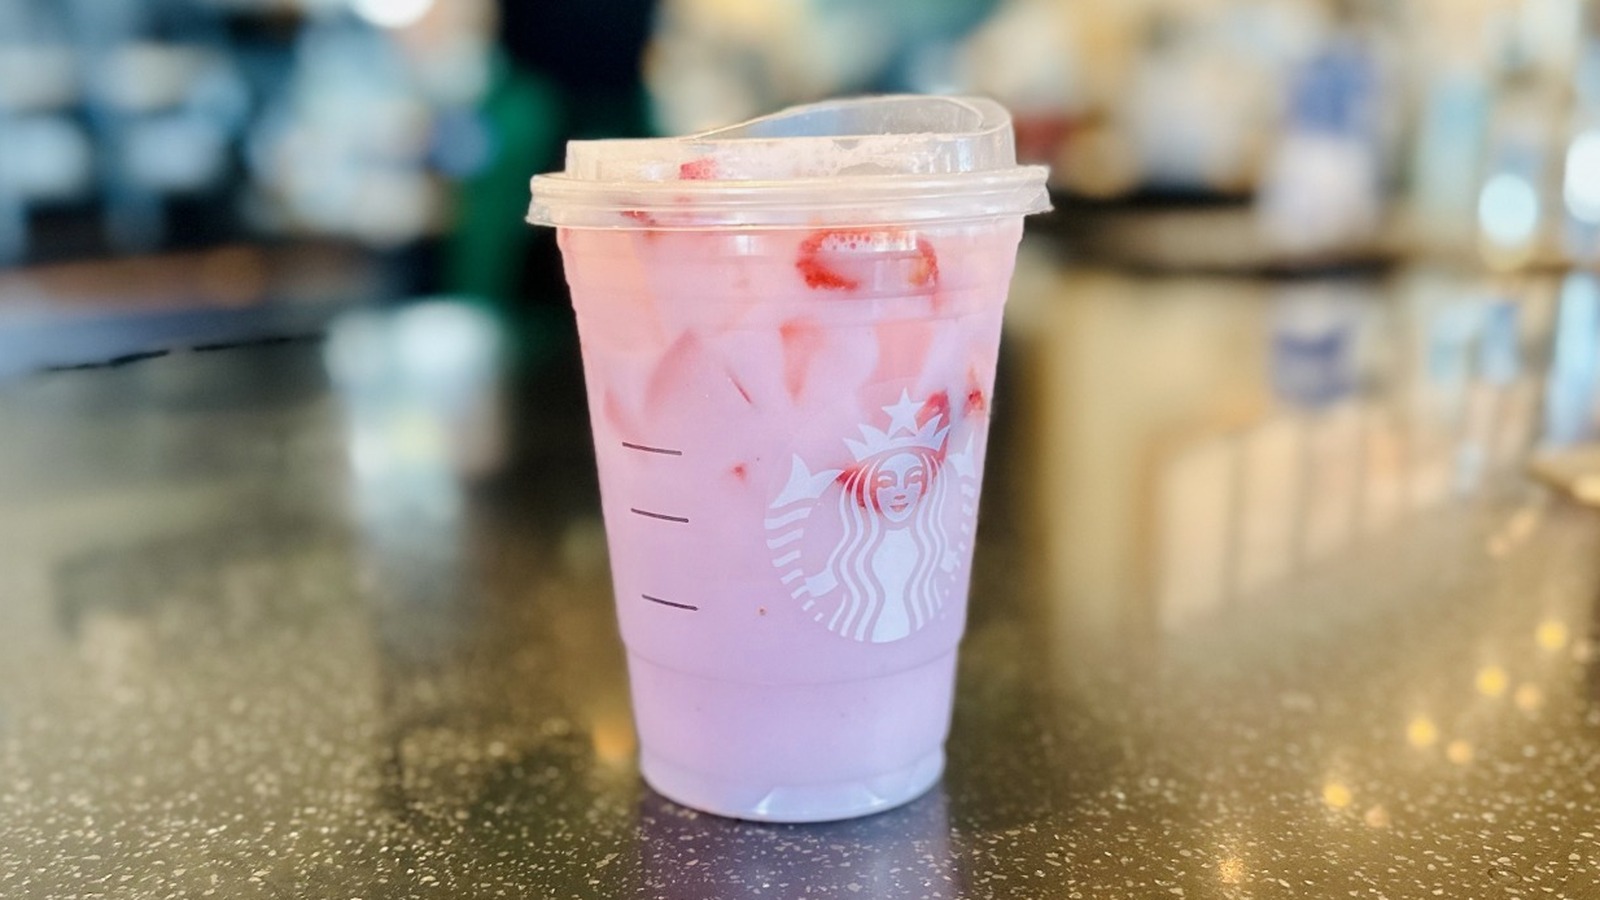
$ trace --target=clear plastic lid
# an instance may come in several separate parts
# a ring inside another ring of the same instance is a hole
[[[565,171],[533,177],[529,223],[572,228],[682,229],[895,224],[976,219],[1030,214],[1050,209],[1043,166],[1017,166],[1010,115],[1001,105],[986,99],[901,95],[839,100],[797,107],[737,125],[678,138],[578,141],[568,143]]]

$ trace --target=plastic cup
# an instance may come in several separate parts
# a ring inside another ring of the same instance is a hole
[[[615,591],[646,781],[667,798],[715,814],[766,821],[820,821],[864,815],[905,803],[935,783],[943,769],[958,645],[962,633],[1002,314],[1025,214],[1048,209],[1043,168],[1016,166],[1009,115],[987,99],[881,96],[801,107],[730,128],[677,139],[588,141],[569,143],[566,172],[533,178],[530,222],[557,227],[579,326]]]

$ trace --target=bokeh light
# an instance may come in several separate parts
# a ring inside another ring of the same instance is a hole
[[[1503,668],[1497,665],[1492,665],[1481,668],[1477,673],[1474,682],[1475,688],[1480,695],[1490,698],[1498,698],[1504,695],[1509,685],[1509,676]]]
[[[435,0],[351,0],[352,9],[362,18],[375,25],[386,28],[401,28],[417,23],[433,7]]]
[[[1411,746],[1421,749],[1433,746],[1439,738],[1438,728],[1432,720],[1425,716],[1419,716],[1412,719],[1407,725],[1406,734],[1407,741]]]
[[[1535,635],[1538,646],[1545,651],[1554,652],[1561,650],[1566,646],[1570,638],[1570,632],[1566,625],[1558,620],[1548,619],[1539,623]]]
[[[1480,194],[1479,211],[1480,224],[1486,236],[1496,244],[1507,247],[1515,247],[1526,243],[1534,237],[1541,214],[1541,206],[1537,189],[1527,179],[1519,175],[1503,172],[1490,177]]]
[[[1330,780],[1323,785],[1321,793],[1322,801],[1329,809],[1340,810],[1348,808],[1354,800],[1351,789],[1340,780]]]
[[[1600,225],[1600,129],[1592,129],[1579,135],[1572,143],[1567,153],[1564,192],[1564,198],[1568,209],[1573,217],[1585,223]]]

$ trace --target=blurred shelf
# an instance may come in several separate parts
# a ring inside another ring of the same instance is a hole
[[[238,244],[207,250],[34,266],[0,273],[0,379],[43,369],[92,365],[207,345],[318,334],[339,311],[386,294],[384,260],[350,244],[295,243],[278,245]]]
[[[1274,247],[1265,235],[1250,198],[1241,196],[1163,195],[1146,194],[1113,203],[1088,201],[1056,195],[1054,212],[1039,223],[1039,230],[1059,238],[1074,257],[1135,271],[1243,274],[1322,274],[1383,269],[1404,258],[1391,234],[1382,234],[1368,243],[1350,245],[1326,252],[1292,253]]]

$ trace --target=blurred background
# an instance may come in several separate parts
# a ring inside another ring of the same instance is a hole
[[[200,894],[227,878],[237,896],[386,896],[414,870],[461,891],[590,897],[605,866],[661,887],[813,856],[778,835],[764,856],[639,797],[574,324],[552,232],[523,225],[530,175],[559,168],[567,139],[690,132],[830,95],[890,91],[986,93],[1012,108],[1024,158],[1051,165],[1054,213],[1029,219],[1007,316],[949,775],[885,859],[953,884],[1009,866],[1020,896],[1063,862],[1086,894],[1244,898],[1314,877],[1324,893],[1487,896],[1568,865],[1568,896],[1591,896],[1600,848],[1569,833],[1593,814],[1600,713],[1600,571],[1593,514],[1553,499],[1600,495],[1600,0],[0,0],[0,784],[0,893],[88,894],[124,872],[170,871],[172,891]],[[858,877],[860,854],[817,852],[822,879]],[[361,880],[377,859],[391,888]]]
[[[558,167],[568,138],[694,131],[829,95],[882,91],[969,92],[993,96],[1013,108],[1024,156],[1051,165],[1060,214],[1049,225],[1056,246],[1076,259],[1143,269],[1290,273],[1427,260],[1494,275],[1549,270],[1600,260],[1600,10],[1583,0],[857,0],[595,0],[126,0],[0,0],[0,371],[20,371],[239,335],[318,331],[334,307],[430,294],[473,298],[524,326],[524,340],[562,339],[563,286],[550,236],[520,226],[529,174]]]
[[[0,379],[260,341],[319,341],[350,420],[356,474],[437,464],[440,497],[463,475],[498,471],[510,446],[500,369],[520,373],[508,397],[567,396],[580,415],[531,429],[582,440],[575,336],[553,234],[523,225],[529,175],[559,167],[567,139],[691,132],[826,96],[886,91],[986,93],[1013,109],[1023,157],[1051,165],[1056,212],[1031,222],[1013,297],[1003,378],[1022,434],[994,489],[1017,482],[1017,511],[1043,504],[1027,533],[1052,545],[1031,555],[1065,591],[1154,619],[1218,607],[1446,500],[1476,496],[1537,452],[1570,483],[1568,451],[1594,434],[1600,390],[1600,3],[1587,0],[624,0],[82,0],[0,0]]]

